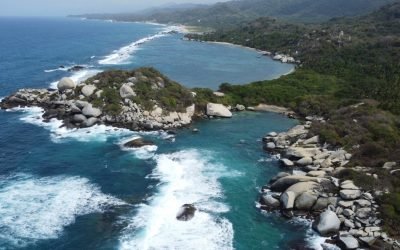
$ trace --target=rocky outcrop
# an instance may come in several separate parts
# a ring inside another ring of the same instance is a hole
[[[145,146],[149,146],[154,145],[154,142],[147,140],[142,139],[144,138],[137,138],[125,143],[124,146],[130,148],[139,148]]]
[[[206,114],[209,116],[213,116],[217,117],[228,118],[232,117],[232,113],[231,112],[228,108],[221,104],[212,103],[208,103],[207,106],[206,110]]]
[[[264,147],[269,152],[280,156],[280,165],[288,172],[281,172],[271,179],[269,183],[262,188],[262,194],[260,199],[261,209],[269,211],[278,209],[284,217],[303,216],[314,219],[313,228],[323,236],[335,236],[330,240],[344,249],[357,249],[363,246],[369,246],[384,241],[392,245],[397,245],[396,241],[388,237],[381,229],[382,222],[379,218],[378,206],[373,193],[363,190],[351,180],[342,180],[334,177],[335,175],[346,169],[348,163],[353,155],[340,148],[333,148],[326,144],[321,144],[319,136],[309,136],[309,129],[315,120],[322,121],[322,118],[310,117],[304,125],[298,125],[286,132],[282,133],[269,132],[263,139]],[[397,165],[394,161],[383,164],[383,169],[390,171]],[[279,199],[279,207],[275,201]],[[271,147],[272,143],[276,147]]]
[[[180,209],[177,214],[176,217],[177,220],[184,221],[188,221],[192,219],[195,215],[196,209],[194,205],[192,204],[184,204]]]
[[[37,106],[44,109],[43,119],[49,121],[54,118],[63,121],[63,126],[70,128],[77,128],[88,127],[98,124],[103,124],[135,130],[168,130],[190,125],[195,115],[194,99],[191,92],[177,83],[171,81],[153,69],[144,68],[132,71],[117,71],[103,72],[81,83],[77,87],[71,79],[63,77],[58,84],[58,90],[36,89],[22,89],[8,97],[4,98],[0,103],[2,110],[22,106]],[[136,95],[135,88],[140,89],[141,96]]]

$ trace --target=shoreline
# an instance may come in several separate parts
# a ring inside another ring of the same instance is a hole
[[[321,248],[325,250],[326,244],[332,244],[343,249],[355,249],[361,247],[383,246],[388,247],[400,247],[400,242],[391,238],[384,232],[382,221],[378,216],[379,206],[376,201],[377,195],[373,192],[358,187],[350,180],[340,177],[342,173],[346,171],[346,167],[352,156],[342,148],[335,148],[325,144],[321,144],[319,135],[310,137],[308,133],[313,124],[326,122],[322,117],[307,117],[304,125],[298,125],[285,132],[280,133],[270,132],[262,139],[264,150],[274,155],[279,155],[282,171],[268,181],[270,182],[262,187],[259,202],[260,209],[266,212],[280,211],[281,216],[288,218],[306,218],[311,220],[312,230],[325,240],[319,244]]]

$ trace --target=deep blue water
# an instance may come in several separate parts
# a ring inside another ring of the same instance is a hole
[[[255,204],[260,187],[279,171],[276,160],[262,150],[259,139],[268,131],[286,131],[297,122],[276,114],[246,112],[235,114],[233,118],[198,122],[193,125],[201,131],[196,135],[184,129],[172,138],[162,133],[137,133],[100,126],[84,130],[72,131],[61,129],[56,121],[45,125],[40,119],[40,110],[26,109],[18,111],[0,111],[0,249],[236,249],[287,249],[292,242],[304,238],[307,227],[300,223],[295,225],[279,217],[260,213]],[[289,71],[292,66],[274,62],[250,50],[236,47],[183,41],[180,34],[157,37],[138,46],[126,60],[119,60],[125,53],[120,48],[146,37],[151,37],[166,27],[145,24],[117,23],[68,19],[44,19],[0,18],[0,97],[22,87],[45,87],[68,73],[60,70],[45,72],[63,65],[83,64],[90,66],[89,70],[73,74],[76,79],[106,68],[129,68],[141,66],[154,66],[172,78],[188,86],[214,87],[223,82],[242,83],[254,80],[272,78]],[[121,146],[124,141],[137,136],[142,136],[155,141],[157,146],[135,151],[124,150]],[[179,207],[186,203],[194,203],[199,210],[191,222],[180,222],[174,219]],[[113,65],[100,64],[115,50],[119,50]]]

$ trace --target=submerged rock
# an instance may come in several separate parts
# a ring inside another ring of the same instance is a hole
[[[150,146],[155,144],[151,141],[145,140],[142,138],[138,138],[133,140],[132,140],[124,144],[125,147],[132,148],[139,148],[145,146]]]
[[[197,210],[193,204],[184,204],[180,209],[176,216],[176,219],[180,221],[188,221],[192,219],[193,219],[194,216],[196,211]]]

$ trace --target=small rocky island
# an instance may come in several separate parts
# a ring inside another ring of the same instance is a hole
[[[233,115],[228,108],[221,104],[208,102],[204,104],[196,106],[196,93],[169,79],[153,68],[140,68],[132,71],[115,70],[107,71],[98,74],[81,83],[75,83],[71,78],[64,78],[59,81],[56,89],[21,89],[0,101],[0,108],[7,109],[18,107],[40,107],[44,109],[43,120],[48,121],[55,118],[63,121],[63,126],[71,129],[90,127],[97,124],[103,124],[133,130],[168,130],[188,126],[197,117],[205,117],[210,118],[214,117],[229,118]]]
[[[113,70],[100,73],[78,84],[68,77],[60,80],[56,89],[22,89],[1,101],[0,106],[3,110],[18,107],[40,107],[44,109],[43,120],[48,121],[55,118],[63,121],[63,126],[72,129],[90,127],[96,124],[104,124],[134,130],[165,130],[183,127],[189,125],[196,116],[209,116],[230,117],[231,113],[227,108],[220,104],[207,103],[205,108],[196,110],[195,99],[196,93],[169,79],[153,68],[141,68],[131,71]]]

